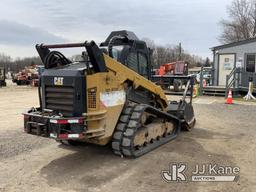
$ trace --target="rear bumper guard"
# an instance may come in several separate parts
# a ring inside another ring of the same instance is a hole
[[[85,138],[84,132],[86,127],[84,121],[85,123],[85,121],[84,117],[75,117],[69,118],[53,116],[44,114],[41,112],[37,110],[38,111],[31,111],[31,110],[23,114],[24,116],[24,130],[26,133],[45,137],[48,137],[60,140],[71,139],[75,140],[76,139],[81,139]]]

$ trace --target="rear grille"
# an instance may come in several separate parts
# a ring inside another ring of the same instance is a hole
[[[51,109],[57,112],[69,117],[73,115],[74,107],[74,88],[70,86],[61,87],[53,86],[47,86],[45,89],[46,107],[47,109]]]

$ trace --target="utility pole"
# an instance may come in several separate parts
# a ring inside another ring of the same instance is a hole
[[[181,59],[182,50],[181,43],[179,43],[179,44],[179,62]]]

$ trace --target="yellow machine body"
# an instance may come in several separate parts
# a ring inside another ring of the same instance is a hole
[[[139,87],[143,87],[144,89],[148,90],[158,97],[158,102],[162,105],[163,109],[167,107],[167,99],[162,89],[161,88],[142,76],[105,54],[104,53],[104,58],[106,65],[108,69],[108,72],[97,73],[93,74],[88,74],[85,76],[87,84],[87,113],[83,114],[86,118],[85,122],[88,128],[86,132],[86,137],[85,141],[102,145],[106,144],[111,140],[113,133],[126,100],[125,90],[125,86],[124,82],[128,80],[132,82],[135,89]]]

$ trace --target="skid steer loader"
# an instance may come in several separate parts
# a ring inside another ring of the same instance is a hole
[[[182,128],[187,130],[191,130],[195,123],[195,119],[192,104],[192,93],[188,103],[185,98],[188,91],[192,91],[194,85],[188,81],[184,95],[180,102],[168,102],[163,90],[158,86],[151,82],[151,65],[150,50],[143,41],[139,40],[133,32],[125,31],[113,31],[105,41],[98,46],[94,41],[73,44],[37,45],[35,46],[45,66],[45,69],[40,79],[38,91],[40,103],[40,107],[31,109],[24,114],[24,129],[26,133],[53,138],[61,142],[68,142],[73,145],[78,141],[87,142],[102,145],[111,144],[114,153],[118,155],[130,157],[138,157],[175,138]],[[82,60],[73,62],[55,49],[64,48],[73,48],[78,47],[85,48],[81,55]]]

